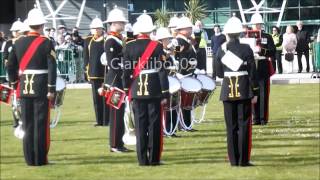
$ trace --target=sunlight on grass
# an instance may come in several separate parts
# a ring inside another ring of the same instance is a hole
[[[94,127],[94,116],[90,90],[67,90],[62,113],[62,118],[57,127],[51,130],[51,148],[49,154],[50,165],[42,167],[27,167],[24,162],[21,141],[13,136],[11,113],[9,108],[1,104],[0,124],[1,146],[1,179],[41,180],[46,179],[58,180],[62,179],[75,180],[122,179],[239,179],[267,179],[300,180],[319,179],[319,93],[319,85],[314,83],[309,85],[273,85],[271,90],[270,105],[270,123],[266,126],[253,126],[253,145],[251,161],[257,166],[246,168],[239,168],[231,167],[227,160],[225,127],[222,104],[219,99],[220,88],[216,90],[207,108],[206,120],[202,123],[195,126],[199,131],[191,133],[179,132],[180,138],[165,138],[164,151],[162,157],[165,165],[157,167],[139,167],[136,158],[136,153],[118,154],[110,153],[108,143],[108,127]],[[134,146],[128,147],[135,150]]]

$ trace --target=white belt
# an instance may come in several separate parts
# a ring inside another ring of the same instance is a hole
[[[49,71],[44,69],[40,70],[33,70],[30,69],[26,70],[22,73],[25,74],[47,74],[48,72]]]
[[[158,73],[158,70],[156,69],[149,69],[147,70],[142,70],[140,74],[145,74]]]
[[[224,72],[224,76],[226,77],[241,76],[248,75],[248,72],[246,71],[240,71],[236,72]]]

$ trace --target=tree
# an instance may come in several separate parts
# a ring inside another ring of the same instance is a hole
[[[187,16],[191,19],[192,23],[194,23],[198,20],[201,20],[207,17],[206,11],[207,9],[207,5],[201,0],[189,0],[189,1],[184,3],[185,5],[185,9]]]
[[[169,13],[165,10],[163,10],[157,9],[155,12],[155,21],[156,19],[155,24],[159,27],[167,27],[170,19]]]

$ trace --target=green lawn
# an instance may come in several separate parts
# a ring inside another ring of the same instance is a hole
[[[231,167],[227,161],[225,126],[222,105],[218,100],[220,89],[217,89],[215,94],[211,100],[207,110],[206,121],[194,127],[200,131],[190,133],[178,132],[183,137],[171,139],[166,138],[162,159],[166,164],[158,167],[138,167],[135,153],[119,154],[110,153],[108,147],[108,128],[104,127],[94,128],[93,111],[90,90],[67,90],[63,108],[63,116],[57,127],[51,131],[51,146],[49,154],[50,165],[42,167],[27,167],[24,161],[21,141],[13,137],[11,114],[8,107],[1,105],[1,174],[0,179],[41,180],[45,179],[68,180],[129,179],[212,179],[246,179],[259,180],[268,179],[273,180],[277,179],[300,180],[319,179],[319,84],[312,84],[308,85],[273,85],[271,89],[270,116],[270,123],[266,126],[253,126],[253,138],[252,161],[256,166],[243,168]]]

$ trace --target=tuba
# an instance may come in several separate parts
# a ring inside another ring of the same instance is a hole
[[[124,144],[129,145],[135,145],[136,143],[136,139],[134,126],[134,118],[133,114],[132,107],[128,99],[126,99],[125,102],[125,111],[124,118],[125,132],[122,138]]]

